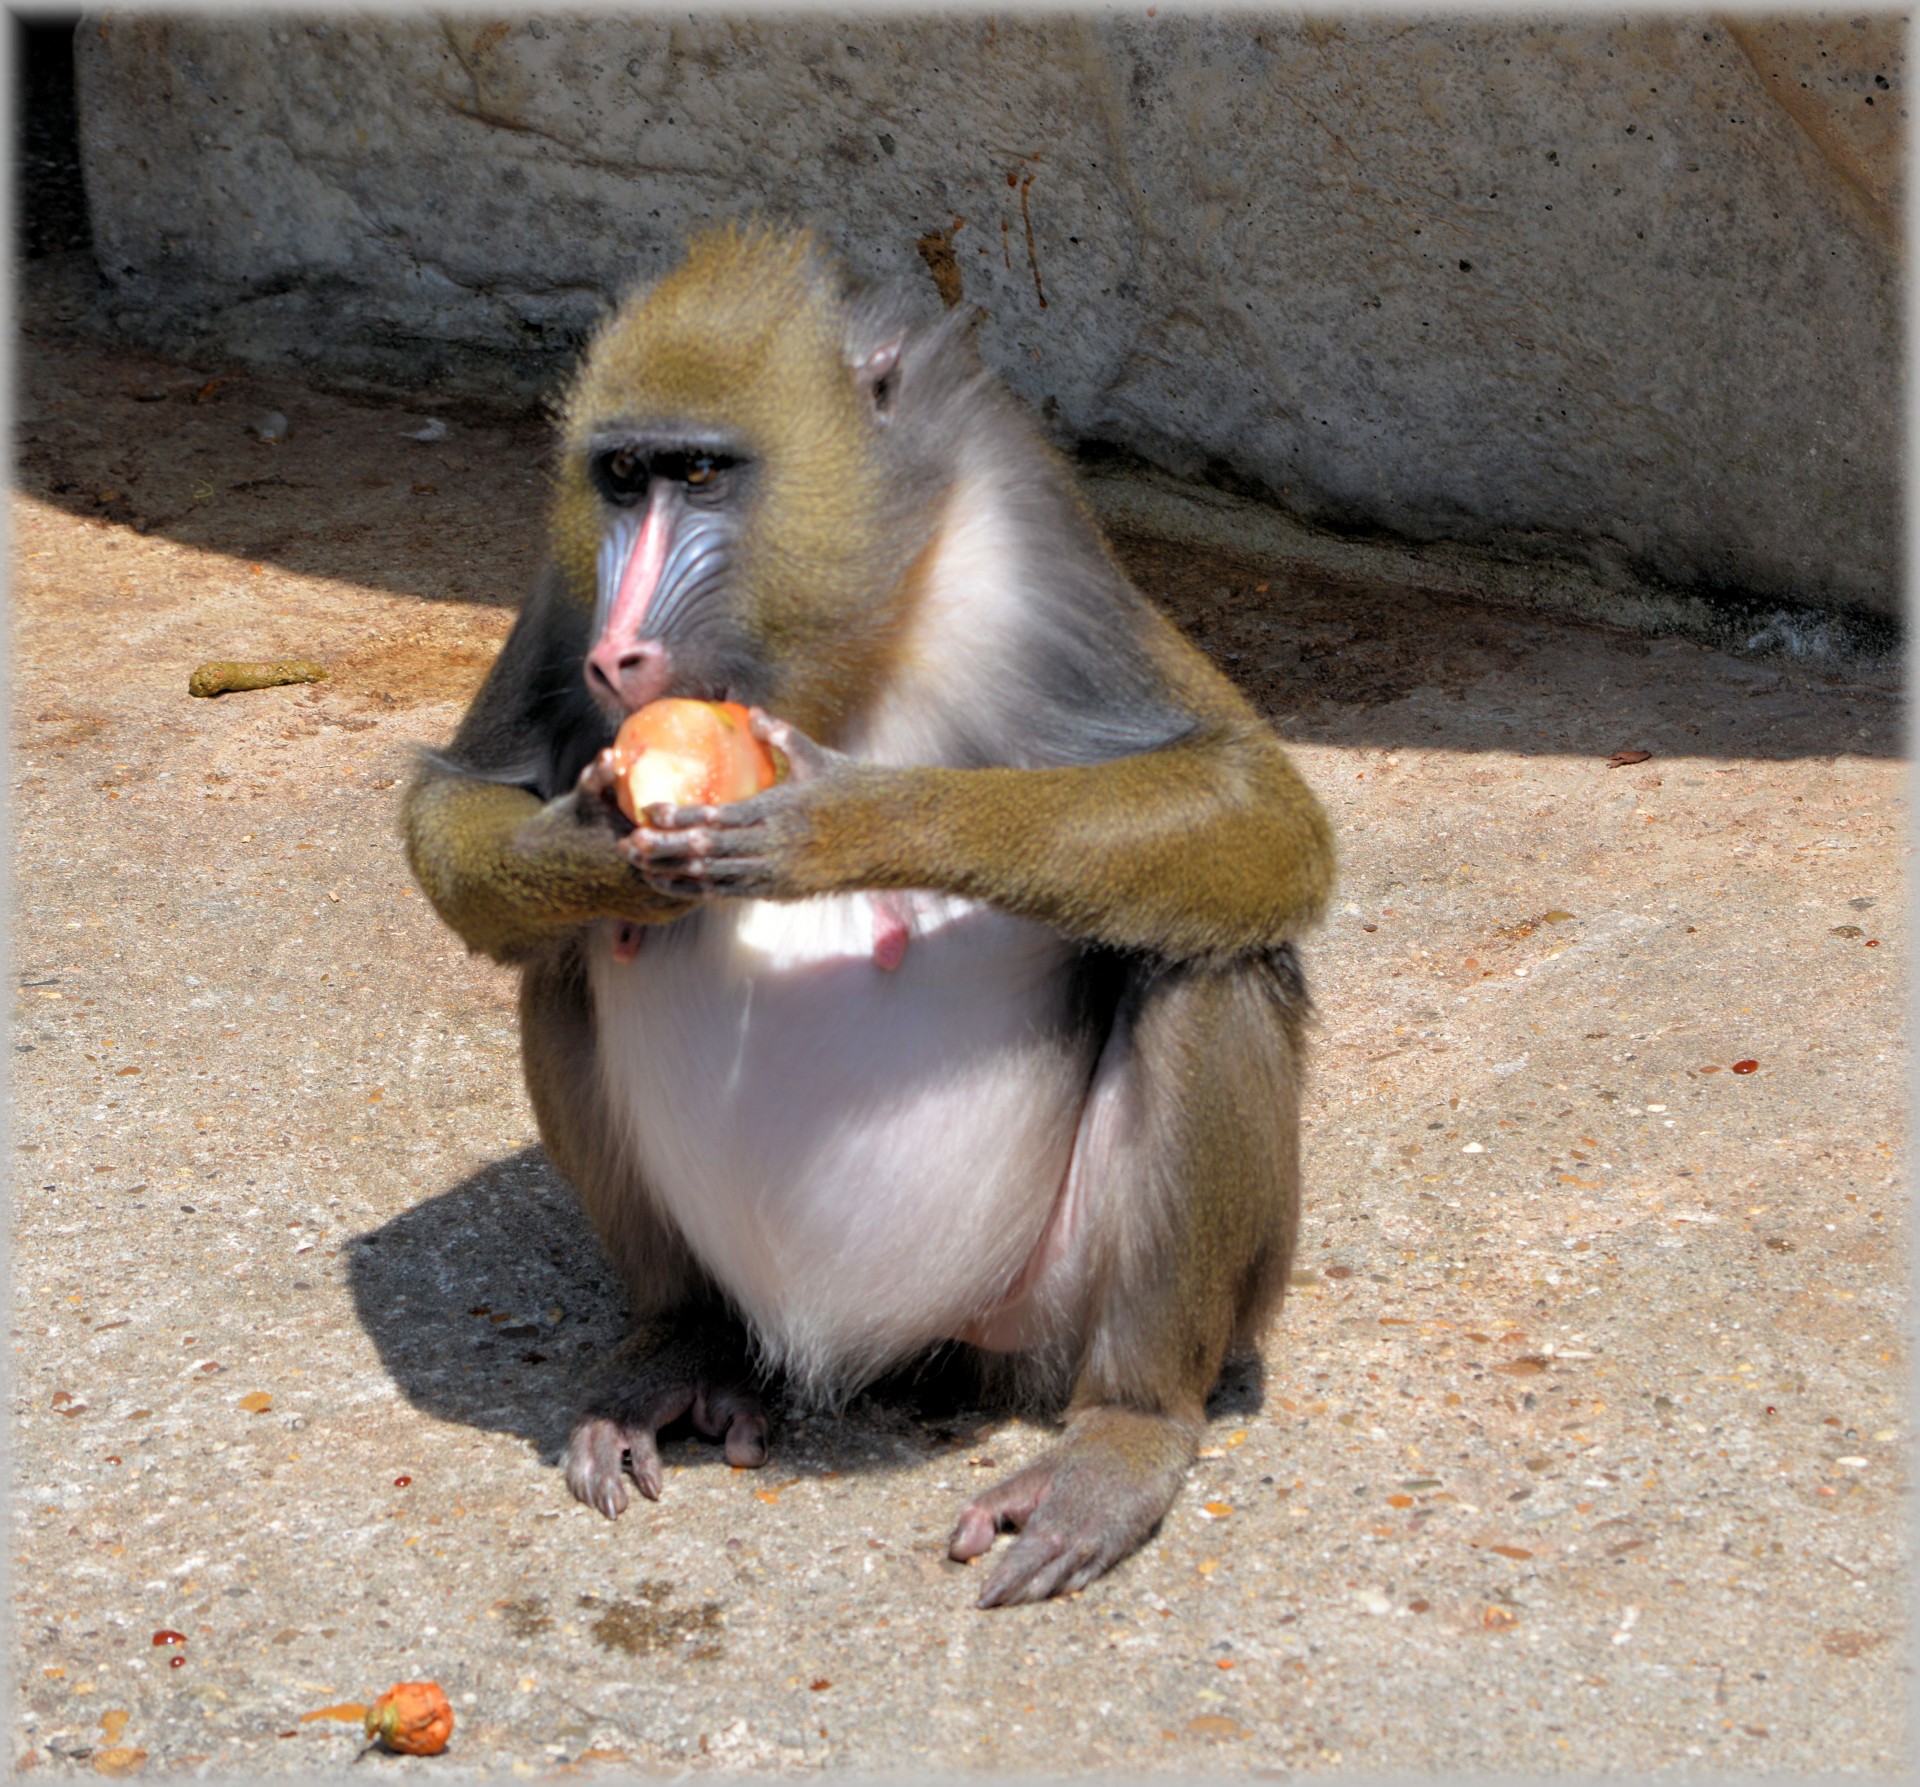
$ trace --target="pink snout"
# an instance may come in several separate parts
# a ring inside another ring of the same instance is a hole
[[[619,644],[604,637],[590,650],[585,663],[585,679],[596,700],[624,715],[650,703],[665,693],[670,683],[672,671],[670,655],[665,645],[657,640],[639,640]]]

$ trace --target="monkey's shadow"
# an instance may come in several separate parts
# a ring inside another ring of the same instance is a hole
[[[346,1277],[358,1316],[394,1382],[417,1408],[440,1419],[514,1435],[556,1465],[596,1358],[620,1338],[626,1321],[625,1292],[568,1185],[537,1147],[498,1160],[351,1242],[346,1254]],[[916,1363],[860,1394],[839,1414],[796,1409],[775,1396],[775,1451],[801,1446],[809,1460],[846,1473],[907,1465],[935,1457],[1013,1411],[983,1395],[965,1361],[950,1355]],[[1208,1406],[1213,1416],[1250,1417],[1264,1402],[1264,1365],[1252,1354],[1231,1358]],[[724,1466],[718,1448],[692,1439],[683,1425],[662,1436],[676,1463]]]

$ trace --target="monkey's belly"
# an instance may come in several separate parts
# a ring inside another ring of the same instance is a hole
[[[999,1300],[1034,1250],[1065,1179],[1097,1044],[1070,1021],[1070,945],[1048,929],[969,902],[914,894],[904,960],[890,972],[874,963],[875,911],[870,897],[718,905],[649,935],[632,961],[615,961],[608,935],[595,938],[592,975],[605,1085],[650,1186],[701,1261],[746,1313],[770,1352],[819,1388],[843,1387],[961,1328]]]

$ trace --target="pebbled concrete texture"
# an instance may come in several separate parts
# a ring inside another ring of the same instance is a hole
[[[816,221],[866,273],[908,279],[978,311],[985,355],[1063,441],[1099,440],[1270,501],[1303,522],[1573,556],[1614,580],[1897,614],[1900,162],[1906,113],[1904,23],[1893,14],[1320,20],[1165,13],[845,19],[753,15],[351,18],[96,16],[78,38],[83,155],[109,321],[151,347],[222,353],[410,390],[542,392],[619,290],[667,265],[692,226],[752,210]]]
[[[344,1768],[358,1741],[337,1710],[402,1679],[438,1679],[459,1715],[448,1757],[359,1767],[488,1777],[694,1769],[1298,1774],[1820,1772],[1896,1779],[1909,1767],[1905,1155],[1907,941],[1901,697],[1892,673],[1764,662],[1421,588],[1395,560],[1121,539],[1126,562],[1268,711],[1337,819],[1344,859],[1337,911],[1306,951],[1321,1010],[1305,1135],[1308,1200],[1300,1269],[1278,1325],[1221,1386],[1202,1457],[1159,1538],[1076,1599],[986,1616],[942,1545],[958,1502],[1044,1444],[1044,1426],[908,1389],[782,1426],[766,1470],[732,1473],[705,1444],[671,1443],[666,1498],[610,1524],[570,1502],[553,1462],[581,1363],[620,1331],[616,1288],[534,1137],[518,1078],[510,976],[464,956],[408,887],[393,820],[411,750],[448,735],[536,563],[543,496],[538,426],[442,410],[443,439],[414,441],[427,414],[213,361],[177,363],[83,341],[28,294],[12,516],[12,1765],[24,1774],[262,1775]],[[323,660],[326,683],[192,701],[191,667],[226,656]]]

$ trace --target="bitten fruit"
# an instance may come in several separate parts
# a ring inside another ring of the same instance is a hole
[[[367,1708],[364,1723],[365,1735],[393,1753],[415,1755],[437,1755],[447,1747],[455,1719],[449,1701],[437,1683],[397,1683]]]
[[[617,774],[615,800],[628,819],[638,822],[644,809],[651,804],[692,805],[722,804],[746,798],[771,786],[777,777],[772,753],[750,731],[748,710],[739,703],[672,698],[655,701],[627,716],[612,746]]]

